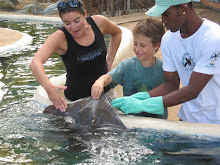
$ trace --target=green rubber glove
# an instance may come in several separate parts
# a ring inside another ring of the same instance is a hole
[[[150,94],[149,96],[148,92],[140,92],[136,93],[130,96],[131,97],[141,100],[144,100],[150,98]]]
[[[112,101],[111,103],[114,102],[115,107],[113,108],[117,108],[120,112],[121,111],[120,106],[123,105],[124,101],[130,97],[128,96],[124,96],[126,97],[120,97],[113,100]],[[113,106],[112,105],[112,107],[113,107]]]
[[[125,100],[129,98],[130,97],[125,97],[127,96],[124,97],[120,97],[113,100],[111,101],[113,102],[111,102],[113,108],[113,104],[112,103],[114,103],[114,108],[118,108],[116,109],[120,110],[120,108],[124,103]]]
[[[138,113],[145,112],[153,114],[164,114],[164,108],[162,96],[157,96],[159,97],[154,97],[143,100],[139,100],[135,98],[129,97],[125,99],[123,98],[118,98],[118,100],[116,100],[116,99],[111,102],[113,107],[118,109],[126,114],[133,113]]]
[[[149,96],[148,92],[140,92],[136,93],[130,96],[119,97],[119,98],[114,99],[114,104],[120,105],[119,106],[120,108],[121,105],[121,103],[122,105],[124,101],[130,97],[135,98],[140,100],[144,100],[150,98],[150,94]]]

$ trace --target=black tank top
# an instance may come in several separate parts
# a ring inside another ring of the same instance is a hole
[[[91,26],[94,32],[95,36],[95,41],[89,46],[82,46],[77,43],[73,38],[71,34],[63,26],[61,29],[65,34],[67,41],[68,46],[67,50],[65,54],[60,56],[62,59],[66,68],[67,73],[66,78],[66,83],[67,89],[63,92],[68,99],[73,101],[84,97],[91,96],[91,88],[93,84],[99,77],[107,72],[106,60],[107,50],[104,40],[104,36],[95,23],[91,17],[87,17],[87,21]],[[104,91],[107,92],[111,87],[107,86]]]

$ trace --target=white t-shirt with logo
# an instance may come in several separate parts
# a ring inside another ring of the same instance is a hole
[[[206,74],[214,75],[204,88],[200,93],[197,98],[184,103],[182,105],[178,114],[178,117],[184,121],[204,123],[220,124],[220,27],[219,25],[208,20],[204,19],[204,21],[200,28],[191,36],[187,38],[181,38],[180,31],[174,32],[168,31],[163,37],[161,45],[163,58],[163,70],[169,72],[173,72],[177,71],[183,86],[187,86],[189,82],[192,72],[196,72]]]

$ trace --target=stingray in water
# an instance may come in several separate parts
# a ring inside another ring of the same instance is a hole
[[[111,105],[103,93],[101,97],[99,100],[96,100],[91,97],[86,97],[75,101],[69,104],[66,110],[66,112],[62,112],[58,109],[56,109],[54,105],[49,106],[45,108],[44,113],[49,113],[59,115],[70,116],[74,119],[76,124],[83,126],[102,127],[126,128],[119,117],[115,110],[111,107]]]

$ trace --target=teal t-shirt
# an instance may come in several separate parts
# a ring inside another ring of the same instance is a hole
[[[148,68],[143,67],[142,65],[137,58],[138,57],[132,57],[121,62],[116,68],[112,69],[109,73],[112,78],[113,81],[111,85],[114,87],[119,84],[123,86],[123,92],[124,96],[129,96],[135,93],[140,92],[150,91],[152,89],[156,87],[165,81],[164,74],[164,72],[162,68],[162,61],[156,57],[156,61],[154,65]],[[156,115],[144,113],[139,114],[139,115],[149,117],[163,118],[167,118],[167,108],[165,108],[165,112],[164,115]]]

